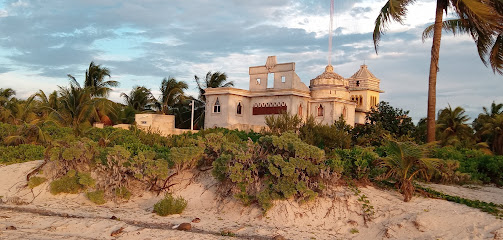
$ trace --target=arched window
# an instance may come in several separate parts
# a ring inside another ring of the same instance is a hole
[[[300,104],[298,108],[298,116],[301,117],[302,117],[303,111],[302,104]]]
[[[360,85],[360,81],[356,81],[356,86],[359,87]]]
[[[220,113],[221,109],[220,106],[219,99],[217,98],[213,108],[213,112],[216,113]]]
[[[342,114],[344,119],[347,119],[347,110],[346,106],[344,106]]]
[[[363,98],[360,94],[359,99],[359,105],[362,106],[363,104]]]
[[[324,114],[324,110],[322,105],[320,103],[320,106],[318,108],[318,116],[323,116]]]
[[[240,114],[238,115],[242,114],[242,106],[240,101],[237,106],[237,114]]]

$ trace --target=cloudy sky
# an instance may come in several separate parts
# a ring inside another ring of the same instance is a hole
[[[136,85],[145,85],[157,94],[162,78],[171,76],[189,83],[189,94],[197,94],[193,75],[204,76],[207,71],[223,71],[240,88],[248,88],[248,66],[264,65],[268,55],[276,55],[279,62],[296,62],[296,72],[306,84],[323,71],[327,63],[329,8],[330,0],[255,0],[251,1],[233,0],[210,1],[206,0],[127,0],[0,0],[0,88],[14,88],[18,97],[24,98],[41,89],[47,92],[68,84],[67,74],[72,74],[82,82],[85,70],[91,61],[109,68],[113,79],[122,83],[110,97],[116,101],[122,101],[119,96],[121,92],[128,92]],[[373,23],[385,0],[336,0],[334,52],[332,63],[339,74],[349,78],[364,61],[376,76],[381,79],[381,88],[385,91],[380,100],[388,101],[394,106],[408,110],[415,121],[426,115],[428,77],[431,40],[421,41],[422,30],[433,22],[435,0],[418,1],[411,9],[404,25],[392,24],[381,42],[378,56],[374,50],[372,40]],[[482,106],[489,106],[492,101],[503,102],[503,79],[481,63],[472,40],[467,36],[443,35],[437,89],[437,110],[449,105],[464,107],[473,119],[482,110]]]

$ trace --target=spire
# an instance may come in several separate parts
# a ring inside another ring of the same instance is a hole
[[[329,31],[329,41],[328,58],[328,65],[331,66],[332,52],[333,33],[333,24],[334,6],[334,0],[331,0],[330,13]]]

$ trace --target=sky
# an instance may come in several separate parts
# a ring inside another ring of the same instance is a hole
[[[307,86],[310,80],[323,72],[328,60],[329,0],[256,0],[252,1],[230,0],[211,1],[207,0],[70,0],[0,0],[0,88],[14,88],[19,98],[26,98],[40,89],[49,92],[69,84],[67,74],[72,74],[82,83],[85,71],[91,61],[110,69],[113,80],[119,81],[121,85],[113,90],[110,99],[122,103],[121,93],[129,93],[134,86],[141,85],[151,89],[157,97],[162,78],[173,77],[189,85],[188,94],[197,96],[194,74],[203,78],[208,71],[224,71],[237,88],[248,89],[248,67],[264,65],[268,56],[277,56],[278,62],[296,62],[296,72]],[[415,123],[426,115],[431,39],[421,41],[422,30],[433,23],[436,0],[419,0],[410,8],[404,26],[394,22],[383,37],[376,55],[372,40],[374,22],[385,0],[335,0],[334,35],[332,63],[336,72],[347,78],[357,71],[363,62],[381,81],[381,100],[389,102],[392,106],[408,110]],[[450,105],[463,107],[472,120],[494,101],[503,103],[503,80],[501,75],[496,75],[480,61],[473,40],[468,36],[445,33],[442,38],[437,86],[437,111]]]

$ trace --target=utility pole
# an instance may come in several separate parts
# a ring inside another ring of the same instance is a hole
[[[195,130],[193,129],[193,125],[194,121],[193,122],[194,118],[194,100],[192,100],[191,104],[190,104],[192,108],[191,113],[191,131]]]

